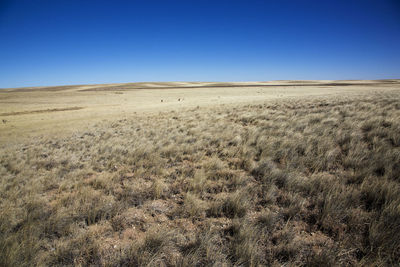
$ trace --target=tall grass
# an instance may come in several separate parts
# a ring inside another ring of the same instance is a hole
[[[0,148],[0,266],[66,265],[129,266],[213,265],[218,266],[297,265],[318,266],[341,265],[396,265],[400,260],[400,92],[389,93],[331,96],[317,98],[281,100],[260,105],[240,105],[188,110],[184,113],[169,112],[100,123],[86,132],[78,132],[65,138],[44,138]]]

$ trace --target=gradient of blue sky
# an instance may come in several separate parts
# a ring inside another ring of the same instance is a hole
[[[0,87],[6,87],[144,81],[236,81],[294,79],[361,79],[400,78],[400,0],[351,1],[298,0],[266,1],[167,1],[88,1],[0,0]]]

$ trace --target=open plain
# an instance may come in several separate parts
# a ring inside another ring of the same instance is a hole
[[[371,80],[367,81],[284,81],[229,83],[181,82],[116,84],[0,89],[0,266],[91,266],[259,266],[303,265],[308,266],[362,265],[394,265],[400,263],[400,80]]]

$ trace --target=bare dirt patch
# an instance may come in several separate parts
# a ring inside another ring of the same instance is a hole
[[[69,107],[67,108],[60,108],[48,109],[40,110],[22,111],[16,112],[0,113],[0,116],[11,116],[20,115],[33,114],[44,113],[55,112],[66,111],[79,110],[85,108],[83,107]]]

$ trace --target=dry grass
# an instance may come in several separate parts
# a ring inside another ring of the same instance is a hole
[[[131,266],[191,266],[211,265],[218,266],[297,265],[318,266],[341,265],[396,265],[400,259],[400,93],[395,90],[391,92],[305,99],[295,98],[250,105],[221,106],[208,109],[194,108],[184,113],[164,112],[154,115],[134,115],[126,119],[99,123],[86,131],[78,132],[65,137],[47,138],[2,146],[0,154],[0,266],[64,265]]]

